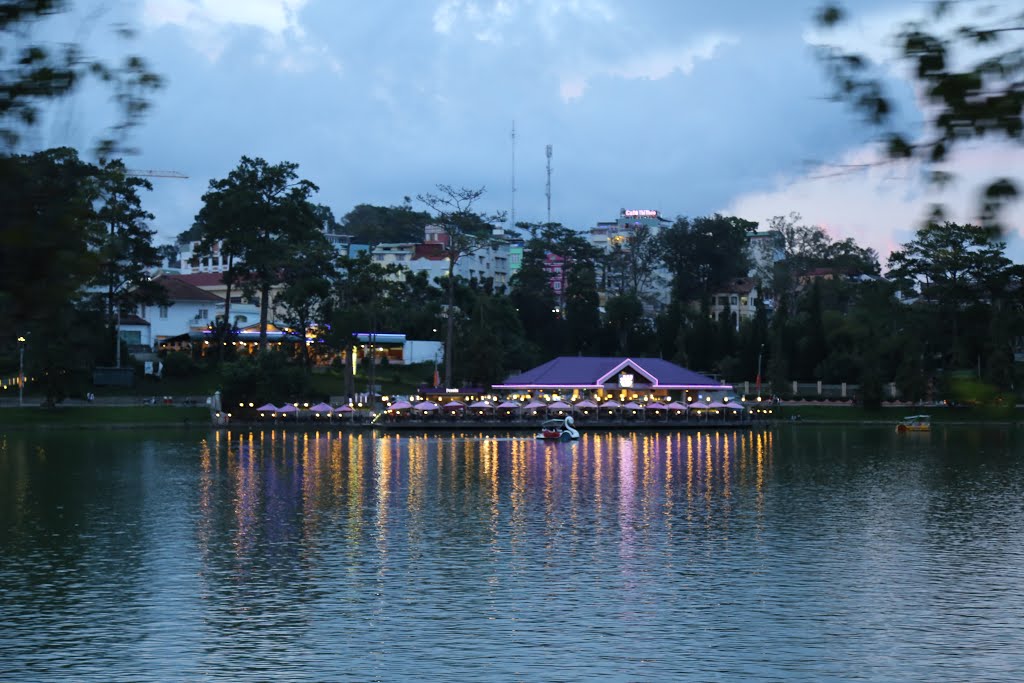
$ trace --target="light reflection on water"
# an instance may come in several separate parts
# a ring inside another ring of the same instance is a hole
[[[232,680],[264,677],[279,680],[680,680],[816,680],[859,677],[870,680],[1019,680],[1024,667],[1024,579],[1022,449],[1015,431],[941,429],[909,439],[881,429],[796,427],[764,432],[585,433],[579,443],[549,443],[512,436],[406,436],[276,430],[216,432],[203,436],[31,433],[0,436],[0,625],[0,678],[14,680]]]

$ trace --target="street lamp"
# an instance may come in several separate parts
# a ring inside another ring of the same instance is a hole
[[[762,343],[759,348],[758,361],[757,375],[756,380],[756,388],[758,397],[760,397],[761,391],[761,379],[762,363],[762,359],[764,344]]]
[[[17,339],[19,346],[19,407],[23,407],[23,392],[25,380],[24,371],[24,350],[26,339],[24,336],[19,336]]]

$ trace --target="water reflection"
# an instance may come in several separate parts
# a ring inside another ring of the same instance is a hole
[[[616,679],[824,679],[854,676],[904,680],[1007,678],[1022,667],[1024,548],[1022,450],[1016,431],[938,430],[925,439],[903,439],[887,430],[805,428],[636,434],[586,433],[578,443],[555,444],[507,435],[404,436],[275,430],[227,431],[198,436],[19,434],[0,437],[0,624],[0,679],[35,680],[65,675],[77,680],[148,679],[421,680],[426,677],[463,680]]]

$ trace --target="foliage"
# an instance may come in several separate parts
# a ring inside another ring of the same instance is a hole
[[[318,188],[308,180],[298,179],[297,164],[286,162],[271,164],[262,159],[243,156],[239,164],[226,178],[211,180],[196,222],[203,236],[202,249],[210,253],[217,245],[232,260],[228,278],[229,282],[237,281],[248,296],[258,292],[260,296],[260,348],[266,350],[271,287],[282,282],[286,269],[298,255],[308,250],[321,248],[326,239],[317,220],[315,209],[309,198]]]
[[[492,224],[504,222],[504,214],[481,214],[473,210],[475,203],[483,196],[485,189],[456,188],[445,184],[438,184],[436,193],[425,193],[416,197],[432,212],[432,223],[443,229],[446,237],[442,250],[448,260],[447,283],[447,297],[445,374],[444,379],[445,386],[452,386],[454,365],[455,329],[454,271],[459,259],[493,245],[500,239],[494,235]]]
[[[933,302],[948,302],[957,305],[991,292],[1011,263],[1004,255],[1005,243],[991,241],[987,232],[976,226],[946,222],[928,224],[917,231],[915,238],[891,254],[889,260],[889,277],[900,283],[905,291],[919,294],[926,300]]]
[[[787,216],[776,216],[769,221],[769,229],[780,236],[782,249],[781,260],[775,263],[770,279],[763,277],[765,286],[776,296],[793,297],[806,276],[818,270],[824,270],[841,277],[861,275],[876,276],[881,272],[878,256],[874,249],[861,247],[851,238],[835,242],[820,226],[808,226],[800,224],[801,216],[797,213],[792,213]]]
[[[154,216],[143,209],[139,189],[151,190],[152,186],[147,180],[128,175],[121,160],[112,160],[102,164],[97,171],[99,201],[96,210],[96,217],[105,232],[96,247],[103,267],[93,285],[106,290],[107,296],[107,319],[113,321],[115,310],[131,309],[137,304],[166,304],[166,292],[150,278],[150,270],[160,265],[160,254],[152,241],[156,231],[147,226]]]
[[[178,351],[173,351],[167,353],[161,360],[163,367],[162,373],[164,377],[170,378],[185,377],[191,377],[197,375],[200,369],[198,365],[191,354]]]
[[[3,0],[0,4],[0,70],[0,140],[10,149],[14,149],[22,133],[38,125],[41,111],[48,103],[67,96],[83,83],[91,79],[108,85],[119,111],[118,119],[96,145],[101,156],[108,156],[123,148],[129,132],[139,124],[150,105],[149,98],[162,84],[162,78],[149,70],[144,60],[130,54],[116,64],[86,55],[78,43],[68,42],[53,46],[27,38],[33,25],[67,9],[70,3],[62,0]],[[114,33],[120,38],[130,37],[131,33],[123,27],[115,27]]]
[[[415,299],[403,297],[408,288],[400,279],[403,269],[394,265],[385,266],[373,261],[368,253],[355,258],[343,258],[338,261],[339,269],[332,275],[332,290],[322,309],[326,324],[322,337],[328,347],[337,351],[345,351],[346,360],[345,377],[345,394],[351,397],[355,393],[354,368],[351,362],[351,349],[356,342],[355,335],[362,332],[384,332],[393,321],[396,326],[402,314],[404,301],[411,301],[415,306]]]
[[[102,237],[101,227],[95,219],[93,203],[97,198],[93,166],[81,161],[74,150],[61,147],[27,156],[0,157],[0,204],[5,208],[0,214],[0,319],[2,328],[11,329],[45,319],[68,304],[82,287],[100,272],[101,260],[94,247]]]
[[[917,140],[901,129],[894,97],[888,92],[880,69],[863,55],[836,47],[823,47],[819,53],[835,88],[835,98],[850,104],[880,130],[888,156],[893,159],[917,159],[930,168],[933,181],[945,184],[951,177],[941,166],[952,158],[957,147],[984,137],[1020,143],[1024,137],[1024,47],[1019,38],[1024,30],[1024,18],[1018,9],[1001,9],[987,3],[971,3],[942,0],[929,3],[931,11],[898,27],[895,37],[900,59],[910,67],[911,78],[924,100],[921,110],[926,119],[926,134]],[[1004,177],[992,180],[984,192],[981,211],[982,227],[991,232],[998,228],[999,209],[1020,193],[1013,180]],[[847,20],[843,7],[830,1],[818,11],[818,22],[827,29]]]
[[[365,244],[422,242],[424,230],[432,218],[429,213],[412,209],[410,197],[405,197],[402,205],[386,207],[366,204],[358,204],[342,218],[340,227],[342,232],[351,236],[353,243]]]
[[[84,287],[102,272],[102,260],[97,248],[103,237],[102,227],[96,216],[94,204],[98,199],[95,167],[80,160],[74,150],[64,148],[44,151],[28,156],[0,157],[0,204],[5,208],[0,213],[0,328],[16,335],[31,335],[30,355],[36,374],[44,376],[48,403],[56,403],[65,398],[91,369],[89,351],[93,349],[96,336],[102,337],[104,327],[96,309],[87,306],[83,300]]]
[[[672,285],[673,296],[678,300],[699,299],[710,295],[717,286],[732,279],[746,275],[750,268],[747,247],[749,236],[756,230],[757,224],[743,219],[716,214],[692,219],[684,217],[677,218],[673,225],[663,231],[660,237],[665,263],[673,278]]]
[[[610,295],[637,299],[646,304],[653,305],[657,299],[655,289],[661,289],[663,284],[657,270],[665,255],[665,244],[648,225],[641,224],[636,226],[620,241],[614,241],[609,251],[600,257],[599,261],[602,267],[602,279],[604,288]]]
[[[280,352],[268,351],[252,357],[247,357],[231,363],[224,363],[222,371],[223,386],[222,390],[223,404],[227,406],[234,405],[240,402],[254,402],[260,404],[270,401],[296,401],[304,397],[309,389],[308,377],[301,367],[290,363],[286,355]]]
[[[277,296],[276,302],[281,312],[281,321],[310,341],[320,341],[325,331],[319,324],[327,319],[330,308],[331,279],[336,272],[334,263],[335,251],[326,241],[317,240],[296,254],[282,267],[284,286]],[[301,345],[302,364],[308,369],[310,365],[309,343],[305,343]]]

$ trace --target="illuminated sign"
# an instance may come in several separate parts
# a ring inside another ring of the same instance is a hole
[[[634,381],[634,375],[631,373],[624,372],[619,375],[619,384],[620,388],[629,388],[633,387]]]
[[[655,210],[623,210],[623,216],[637,218],[657,218],[659,213]]]

